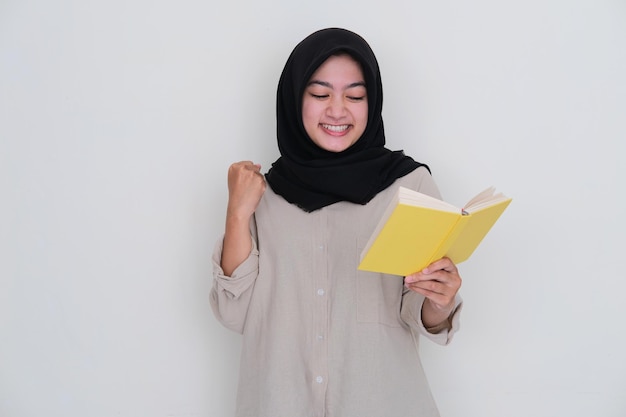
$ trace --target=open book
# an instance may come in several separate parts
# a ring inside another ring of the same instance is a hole
[[[419,271],[434,261],[446,256],[457,264],[468,259],[512,200],[500,193],[496,194],[493,187],[482,192],[472,199],[461,209],[443,201],[400,186],[361,254],[361,261],[358,269],[368,271],[405,276]]]

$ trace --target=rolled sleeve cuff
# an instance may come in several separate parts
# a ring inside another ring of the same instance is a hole
[[[423,323],[421,312],[422,310],[422,305],[425,298],[421,297],[422,298],[421,302],[412,303],[413,307],[413,314],[411,314],[409,320],[404,319],[409,325],[411,327],[430,340],[440,345],[448,345],[451,341],[454,335],[460,328],[460,313],[462,309],[463,302],[461,297],[457,294],[455,298],[455,307],[447,320],[435,326],[430,327],[426,327]],[[415,293],[410,294],[414,296],[419,296]]]
[[[221,266],[221,258],[223,247],[223,238],[217,242],[212,256],[213,268],[213,274],[216,288],[230,299],[237,299],[253,284],[258,274],[258,265],[259,253],[257,245],[254,239],[252,239],[252,248],[249,255],[233,272],[231,276],[226,276]]]

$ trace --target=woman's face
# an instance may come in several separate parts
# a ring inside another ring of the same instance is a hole
[[[314,73],[308,83],[303,96],[302,115],[305,130],[313,142],[321,148],[333,152],[340,152],[345,150],[355,143],[361,136],[365,130],[368,118],[368,111],[367,92],[363,75],[359,64],[347,54],[329,57]]]

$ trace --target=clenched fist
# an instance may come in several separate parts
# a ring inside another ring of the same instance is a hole
[[[233,164],[229,167],[228,176],[228,185],[229,193],[228,210],[227,215],[240,219],[249,219],[255,211],[262,196],[266,188],[266,183],[264,177],[260,172],[261,166],[250,161],[241,161]]]

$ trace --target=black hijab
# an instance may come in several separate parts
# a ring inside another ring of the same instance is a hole
[[[382,85],[379,67],[373,52],[365,40],[358,35],[345,29],[329,28],[311,34],[295,47],[287,61],[280,78],[277,94],[277,136],[281,157],[273,163],[266,177],[271,188],[289,202],[295,204],[304,210],[310,212],[340,201],[347,201],[363,205],[399,178],[423,165],[404,155],[403,151],[391,151],[386,148],[382,117]],[[320,65],[330,57],[344,52],[360,63],[366,84],[368,105],[368,121],[364,133],[352,146],[342,152],[331,152],[318,147],[308,136],[303,125],[302,112],[302,99],[308,81]]]

